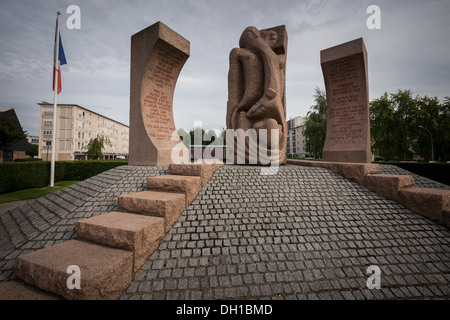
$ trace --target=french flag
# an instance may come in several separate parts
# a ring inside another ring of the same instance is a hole
[[[62,90],[61,73],[60,66],[66,64],[68,64],[67,63],[63,47],[59,30],[59,19],[57,19],[55,36],[54,55],[54,59],[53,82],[53,90],[55,90],[55,74],[57,77],[57,94],[59,94]],[[59,37],[56,36],[59,34]]]

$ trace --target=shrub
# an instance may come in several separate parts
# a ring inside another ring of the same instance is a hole
[[[64,180],[84,180],[91,177],[121,165],[127,165],[128,161],[119,160],[121,161],[106,160],[93,160],[91,161],[70,161],[64,162],[65,167],[64,170]]]
[[[3,193],[30,188],[41,187],[48,185],[49,179],[49,167],[46,162],[22,162],[20,163],[2,163],[0,166],[0,193]]]
[[[24,189],[44,187],[49,185],[50,179],[50,162],[38,161],[30,162],[6,163],[0,163],[0,194]],[[128,164],[128,160],[113,161],[115,160],[106,161],[103,160],[99,161],[59,161],[55,162],[55,181],[80,180],[84,180],[115,167]]]
[[[30,162],[43,161],[43,159],[39,158],[18,158],[20,159],[15,159],[14,162]]]

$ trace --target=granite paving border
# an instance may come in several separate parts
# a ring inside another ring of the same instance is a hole
[[[430,188],[450,190],[450,186],[424,177],[416,174],[394,165],[382,164],[380,166],[380,170],[382,174],[405,175],[409,175],[413,176],[415,183],[416,187]]]

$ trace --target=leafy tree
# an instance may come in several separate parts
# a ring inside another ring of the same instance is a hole
[[[315,90],[314,99],[316,104],[311,107],[311,111],[308,112],[306,121],[304,134],[305,138],[305,148],[308,153],[313,154],[321,158],[325,141],[327,125],[327,103],[326,96],[325,92],[316,87]]]
[[[180,138],[180,139],[187,148],[189,148],[189,146],[191,143],[191,137],[190,133],[185,130],[186,129],[180,128],[176,130],[178,131],[177,132]]]
[[[443,141],[441,146],[442,150],[438,150],[439,161],[450,161],[450,97],[446,96],[442,104],[442,108],[438,122],[438,127],[441,131],[440,136]]]
[[[38,156],[39,150],[39,145],[35,144],[33,144],[29,143],[30,151],[27,151],[26,154],[31,157]]]
[[[0,113],[0,147],[6,147],[10,146],[19,141],[26,138],[26,132],[24,132],[14,117],[4,113]]]
[[[413,124],[413,129],[411,133],[413,140],[412,148],[427,161],[432,160],[433,156],[430,152],[434,151],[434,159],[437,160],[444,161],[444,159],[449,159],[449,143],[450,139],[449,135],[450,127],[450,123],[449,119],[450,113],[450,105],[447,97],[443,104],[435,97],[416,97],[418,107]]]
[[[388,95],[386,92],[380,98],[373,100],[370,104],[371,128],[372,145],[373,153],[383,156],[387,159],[406,160],[412,160],[414,152],[428,161],[432,159],[432,150],[430,132],[433,139],[434,159],[444,161],[450,159],[450,122],[449,118],[450,114],[450,100],[447,96],[442,104],[436,97],[420,96],[413,98],[411,90],[399,90],[397,93]]]
[[[373,100],[370,104],[371,130],[371,135],[373,143],[372,146],[373,152],[382,156],[387,159],[408,160],[412,159],[413,155],[411,148],[411,135],[412,125],[417,109],[416,102],[411,96],[411,91],[407,90],[403,91],[399,90],[396,94],[391,94],[389,97],[387,93],[377,99]]]
[[[106,146],[111,146],[111,144],[110,140],[106,137],[100,136],[95,137],[97,138],[91,138],[89,142],[84,148],[87,149],[86,155],[88,159],[97,160],[103,158],[103,153],[102,153]]]
[[[191,139],[191,145],[204,145],[205,143],[205,141],[203,141],[203,137],[205,133],[205,130],[200,127],[195,127],[194,129],[189,132]]]

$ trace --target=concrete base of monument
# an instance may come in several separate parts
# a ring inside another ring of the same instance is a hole
[[[323,150],[323,157],[324,161],[334,162],[355,163],[372,163],[372,155],[370,150],[360,150],[338,151],[329,151]]]
[[[396,201],[409,209],[415,213],[422,215],[440,224],[450,227],[450,191],[431,188],[419,188],[414,186],[415,184],[413,176],[407,175],[398,175],[380,174],[380,167],[378,164],[364,163],[346,163],[340,162],[318,161],[299,160],[289,159],[288,164],[325,168],[334,172],[369,189],[386,198]]]
[[[133,166],[167,166],[174,163],[189,163],[189,151],[182,143],[176,142],[170,142],[168,147],[164,147],[156,148],[152,146],[147,146],[143,143],[137,147],[135,151],[130,155],[128,163]],[[179,151],[174,154],[174,150]]]

